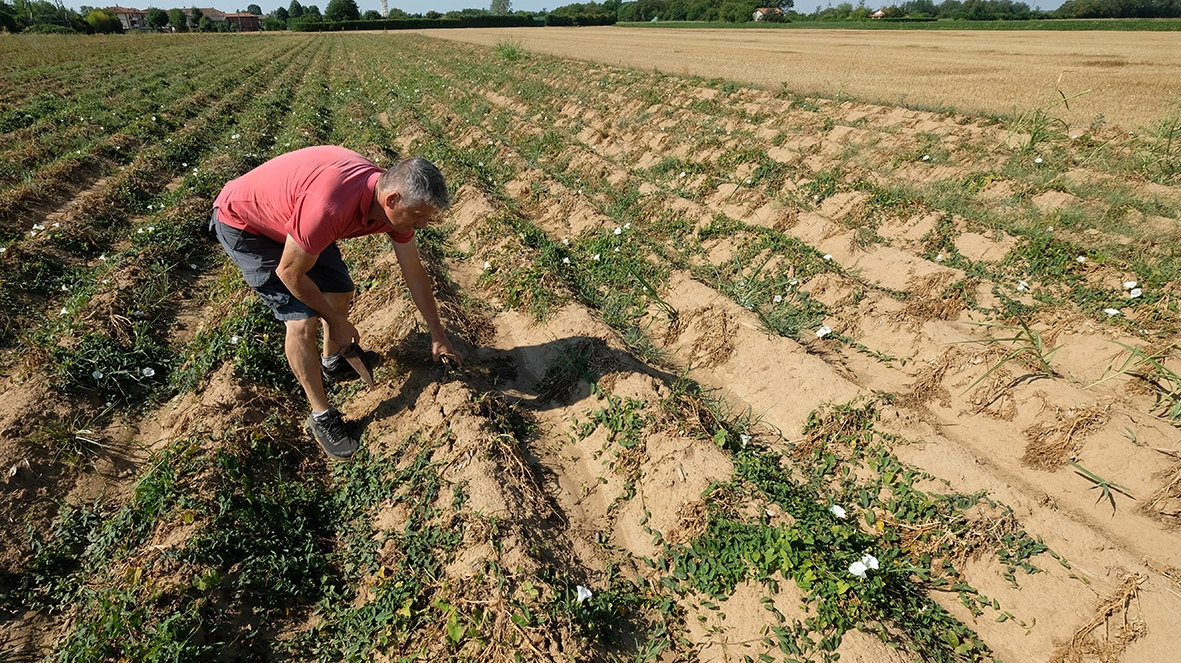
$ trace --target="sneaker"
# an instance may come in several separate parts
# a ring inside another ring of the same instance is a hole
[[[322,372],[325,379],[334,382],[344,382],[356,379],[360,377],[346,359],[339,355],[332,355],[322,359]],[[377,352],[368,350],[361,350],[360,355],[363,363],[371,372],[381,364],[382,358]]]
[[[349,459],[358,448],[358,442],[351,437],[346,429],[342,416],[337,410],[331,408],[321,421],[310,415],[305,424],[305,430],[318,441],[327,456],[333,460],[344,461]]]

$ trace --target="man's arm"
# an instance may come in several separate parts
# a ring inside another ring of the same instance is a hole
[[[437,303],[433,295],[431,279],[422,265],[415,240],[404,243],[393,242],[395,254],[397,258],[404,278],[413,300],[427,324],[432,338],[432,356],[436,361],[446,356],[462,364],[462,359],[448,340],[438,312]]]
[[[319,255],[309,254],[288,235],[276,273],[282,282],[295,297],[315,311],[328,325],[330,338],[343,349],[360,338],[355,327],[344,314],[335,311],[313,281],[307,276],[307,272],[315,265]]]

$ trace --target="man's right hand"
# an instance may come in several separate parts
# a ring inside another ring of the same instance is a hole
[[[355,342],[359,342],[359,334],[355,326],[345,317],[343,316],[328,322],[330,340],[341,348],[346,348]]]

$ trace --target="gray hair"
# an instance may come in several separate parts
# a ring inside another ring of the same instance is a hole
[[[441,211],[450,207],[450,201],[444,176],[436,166],[422,157],[412,157],[397,163],[384,172],[378,180],[377,187],[382,192],[398,191],[409,204],[424,202]]]

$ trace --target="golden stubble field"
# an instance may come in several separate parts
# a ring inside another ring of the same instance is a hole
[[[1132,131],[1161,120],[1181,105],[1181,33],[1156,32],[942,31],[642,29],[611,27],[589,27],[574,29],[475,29],[430,31],[432,37],[488,45],[509,41],[531,51],[619,66],[753,83],[775,91],[782,85],[793,92],[931,109],[950,107],[965,113],[1007,114],[1032,110],[1059,100],[1058,90],[1072,98],[1069,110],[1057,105],[1055,113],[1076,128],[1086,129],[1100,113],[1107,122]]]

